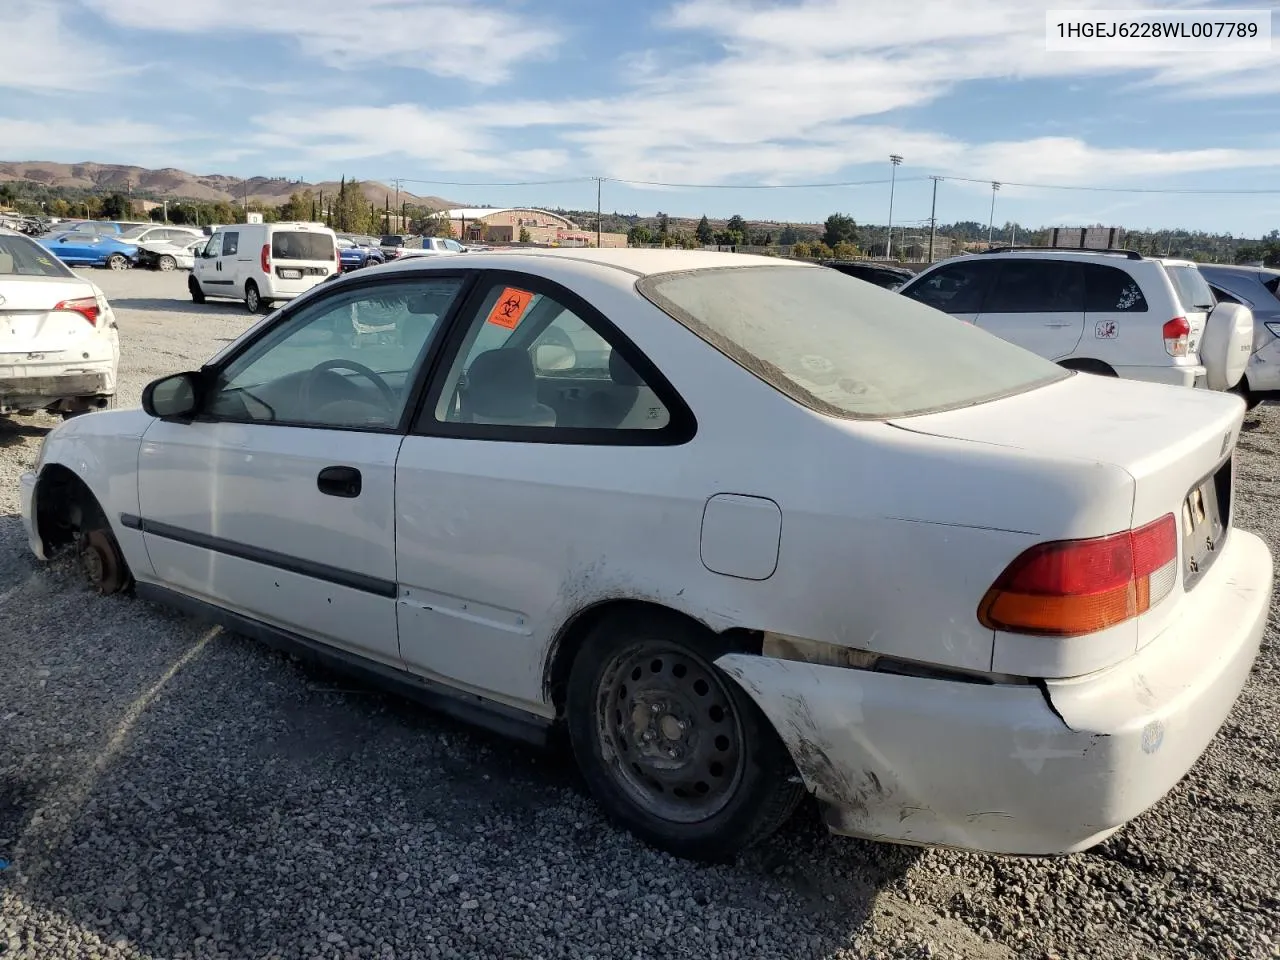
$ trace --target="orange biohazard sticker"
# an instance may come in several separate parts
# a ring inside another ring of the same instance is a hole
[[[507,287],[501,293],[487,318],[487,322],[509,329],[514,329],[518,324],[524,311],[535,294],[516,288]]]

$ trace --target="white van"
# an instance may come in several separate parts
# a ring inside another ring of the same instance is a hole
[[[275,302],[288,300],[305,292],[342,269],[335,231],[319,223],[277,222],[273,223],[228,225],[215,229],[202,253],[197,257],[188,284],[193,302],[202,303],[210,296],[243,300],[251,312],[267,312]]]

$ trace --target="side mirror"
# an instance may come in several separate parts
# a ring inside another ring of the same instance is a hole
[[[148,415],[162,419],[179,419],[190,418],[198,409],[202,379],[200,374],[193,372],[184,372],[158,379],[150,383],[144,390],[142,396],[142,407]]]

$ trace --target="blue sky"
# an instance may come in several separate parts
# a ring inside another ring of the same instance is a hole
[[[895,224],[929,217],[931,175],[1070,186],[1280,189],[1280,55],[1270,53],[1052,53],[1045,51],[1044,10],[1065,4],[1014,0],[665,0],[631,4],[581,0],[2,0],[4,68],[0,73],[0,159],[116,162],[236,175],[483,182],[571,180],[590,177],[718,186],[667,188],[605,183],[605,210],[805,221],[842,210],[867,223],[886,221],[889,185],[744,190],[743,184],[805,184],[888,179],[890,152],[903,155],[895,193]],[[1280,195],[1217,197],[1054,190],[1005,185],[997,196],[996,223],[1186,227],[1256,236],[1280,226]],[[514,187],[406,183],[406,189],[474,204],[594,207],[595,183],[581,181]],[[952,179],[938,189],[939,221],[988,219],[991,187]],[[1142,0],[1108,5],[1074,0],[1073,7],[1136,9]]]

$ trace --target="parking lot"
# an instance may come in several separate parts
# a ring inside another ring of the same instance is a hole
[[[0,678],[0,859],[12,862],[0,875],[0,957],[597,957],[848,957],[1083,958],[1280,957],[1280,662],[1275,603],[1262,655],[1233,715],[1191,774],[1163,801],[1111,839],[1084,854],[1053,860],[1008,859],[829,838],[808,806],[784,830],[732,866],[708,868],[658,854],[604,822],[566,755],[534,753],[244,640],[132,599],[91,595],[72,564],[36,565],[20,528],[16,484],[53,418],[0,419]],[[120,403],[131,406],[155,376],[197,366],[255,321],[240,303],[191,304],[184,273],[83,271],[108,294],[121,325]],[[1240,445],[1236,520],[1280,551],[1280,521],[1272,495],[1280,461],[1280,411],[1264,406],[1248,418]]]

